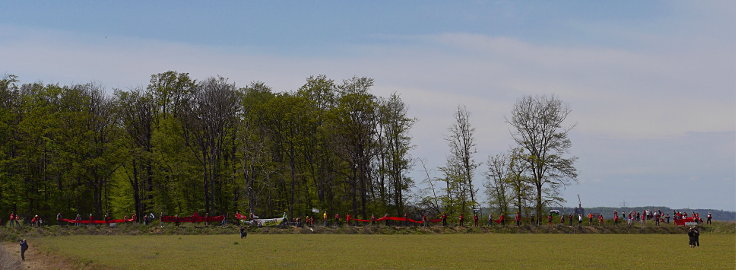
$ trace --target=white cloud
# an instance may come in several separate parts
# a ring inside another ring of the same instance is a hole
[[[196,79],[220,74],[242,85],[255,80],[263,81],[278,90],[295,90],[308,75],[323,74],[338,80],[356,75],[376,78],[376,93],[383,96],[398,90],[410,108],[410,113],[419,120],[414,128],[415,156],[427,159],[429,168],[442,164],[446,150],[445,137],[457,104],[465,104],[472,113],[471,119],[477,130],[478,152],[477,161],[483,162],[489,153],[504,151],[511,142],[504,119],[517,98],[523,95],[557,94],[573,108],[572,121],[577,122],[576,133],[580,136],[606,136],[636,140],[676,137],[693,132],[734,132],[736,128],[736,84],[732,78],[736,71],[736,60],[730,46],[703,44],[709,50],[698,50],[691,45],[680,47],[667,43],[671,40],[662,36],[662,51],[635,51],[612,47],[564,47],[535,44],[516,39],[464,33],[452,33],[404,38],[401,44],[348,47],[354,55],[346,57],[287,57],[259,54],[244,48],[211,48],[171,42],[123,37],[92,37],[71,33],[0,25],[0,73],[16,73],[24,81],[42,80],[48,83],[79,83],[95,80],[107,86],[126,89],[145,85],[151,74],[169,70],[191,73]],[[600,148],[600,153],[583,152],[591,156],[580,156],[581,160],[602,159],[615,149]],[[636,171],[636,166],[624,166],[621,171]],[[608,179],[597,175],[595,179]]]

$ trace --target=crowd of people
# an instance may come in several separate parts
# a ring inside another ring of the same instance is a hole
[[[589,213],[585,216],[578,214],[549,214],[546,218],[546,223],[550,225],[554,224],[583,225],[597,225],[611,224],[616,225],[622,223],[630,226],[637,223],[641,224],[654,223],[655,226],[659,226],[663,223],[669,224],[681,219],[688,219],[693,220],[699,224],[703,223],[712,224],[712,214],[708,213],[704,222],[699,213],[695,212],[673,211],[671,215],[660,210],[644,210],[640,212],[636,211],[625,212],[613,211],[611,219],[606,219],[603,214],[595,213]],[[441,223],[443,227],[452,225],[461,226],[469,225],[462,213],[453,218],[449,217],[447,213],[443,213],[438,216],[430,217],[425,214],[415,220],[405,212],[402,218],[389,218],[388,213],[379,218],[372,214],[368,220],[358,219],[349,213],[343,216],[338,213],[330,216],[326,211],[321,214],[321,225],[326,226],[340,226],[344,225],[353,226],[364,224],[369,224],[373,225],[382,223],[386,225],[405,226],[430,226],[434,223]],[[6,224],[9,228],[20,226],[26,222],[31,226],[42,226],[47,224],[38,214],[27,220],[17,214],[11,212]],[[297,226],[315,226],[317,217],[308,215],[301,217],[294,217],[286,220],[289,224]],[[544,220],[539,220],[533,215],[524,218],[519,212],[513,215],[513,224],[520,226],[524,224],[542,224]],[[507,215],[503,214],[494,217],[493,213],[489,213],[486,222],[486,226],[506,225]],[[59,212],[56,217],[58,225],[72,224],[79,227],[83,222],[80,214],[76,214],[75,218],[71,221],[64,219]],[[135,214],[131,214],[131,219],[147,225],[156,220],[157,216],[150,212],[138,220]],[[476,227],[481,226],[479,213],[473,213],[471,226]],[[254,219],[258,217],[251,213],[243,219]],[[102,219],[107,221],[112,219],[107,213]],[[91,213],[88,218],[91,222],[94,218]],[[128,221],[128,215],[123,218]]]

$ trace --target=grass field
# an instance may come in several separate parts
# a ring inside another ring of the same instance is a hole
[[[35,246],[51,253],[61,255],[83,264],[104,265],[122,269],[262,269],[269,268],[330,269],[512,269],[602,269],[633,269],[694,269],[736,269],[736,234],[705,234],[701,236],[701,248],[688,248],[686,235],[630,234],[462,234],[392,235],[298,234],[252,234],[242,241],[237,235],[64,236],[31,239]]]

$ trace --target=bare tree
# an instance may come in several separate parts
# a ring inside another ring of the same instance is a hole
[[[489,156],[487,163],[488,169],[487,177],[488,181],[485,186],[491,206],[497,208],[501,215],[505,215],[508,213],[509,189],[510,184],[508,179],[511,175],[509,168],[509,157],[504,154],[498,154],[494,156]]]
[[[565,126],[565,121],[571,111],[563,102],[554,96],[525,96],[518,100],[511,113],[511,118],[506,121],[512,126],[511,135],[518,145],[526,151],[526,161],[529,167],[536,193],[536,215],[541,218],[543,206],[560,199],[557,195],[560,187],[564,187],[572,181],[577,181],[577,172],[573,162],[578,158],[566,155],[572,143],[567,135],[574,125]]]
[[[456,162],[459,170],[459,174],[462,192],[461,193],[470,195],[471,208],[477,206],[475,196],[476,191],[473,186],[472,178],[475,170],[479,164],[474,161],[473,156],[476,152],[473,134],[474,130],[470,123],[470,114],[465,106],[459,105],[454,116],[456,121],[450,128],[450,136],[445,139],[449,142],[450,150],[450,157],[448,161]],[[465,200],[461,200],[462,213],[466,210]],[[451,167],[448,163],[448,168]]]

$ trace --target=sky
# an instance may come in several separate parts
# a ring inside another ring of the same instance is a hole
[[[241,1],[36,1],[7,0],[0,2],[0,74],[15,74],[21,81],[67,84],[95,82],[109,90],[145,87],[151,74],[172,70],[189,73],[197,79],[220,75],[241,86],[260,80],[278,91],[294,91],[311,75],[323,74],[338,81],[361,75],[375,79],[373,93],[382,97],[397,92],[408,106],[410,115],[418,120],[412,129],[414,166],[410,174],[417,184],[413,191],[415,198],[424,192],[425,166],[430,177],[440,177],[437,167],[444,164],[449,148],[445,140],[459,104],[469,109],[477,143],[476,162],[481,163],[473,184],[482,189],[488,156],[506,152],[514,145],[506,120],[516,100],[525,95],[556,95],[573,110],[568,120],[576,126],[570,133],[573,144],[569,154],[577,157],[578,180],[561,191],[567,206],[576,206],[578,193],[584,206],[658,206],[736,210],[736,9],[735,1]]]

